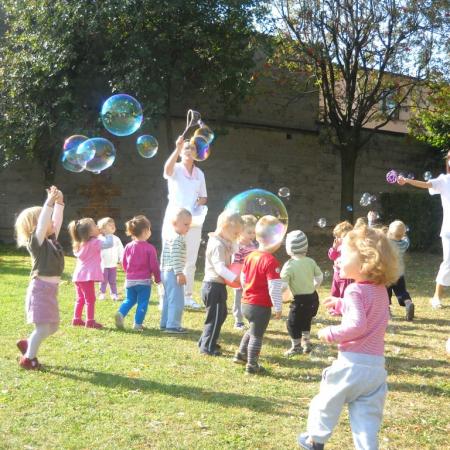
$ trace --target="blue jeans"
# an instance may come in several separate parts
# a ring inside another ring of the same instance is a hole
[[[163,305],[161,314],[160,327],[163,328],[180,328],[184,305],[184,286],[177,284],[176,276],[173,270],[170,271],[163,271],[161,275],[164,288],[164,292]]]
[[[149,303],[150,296],[151,292],[151,286],[147,285],[135,285],[137,286],[127,287],[126,290],[126,297],[119,308],[119,312],[125,317],[133,306],[137,303],[137,306],[135,316],[135,324],[142,325],[145,318]]]

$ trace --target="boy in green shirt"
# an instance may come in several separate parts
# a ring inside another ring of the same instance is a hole
[[[291,338],[292,344],[291,348],[284,355],[289,357],[298,354],[311,352],[312,348],[310,341],[310,334],[312,318],[316,316],[319,305],[319,298],[316,290],[320,285],[323,279],[323,274],[315,261],[311,258],[306,256],[308,248],[308,241],[306,236],[301,230],[294,230],[287,234],[286,239],[286,251],[291,258],[284,264],[281,273],[281,278],[289,288],[294,298],[291,303],[287,323],[287,329]]]

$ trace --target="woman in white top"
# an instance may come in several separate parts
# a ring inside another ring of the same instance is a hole
[[[431,301],[432,308],[441,308],[441,300],[443,296],[444,287],[450,286],[450,150],[446,158],[446,174],[442,174],[435,178],[428,181],[421,181],[405,178],[401,176],[398,177],[398,184],[402,185],[409,184],[415,187],[429,190],[430,195],[440,194],[443,211],[443,220],[440,235],[442,240],[443,254],[443,261],[440,266],[438,274],[436,278],[436,286],[434,295]]]
[[[164,177],[168,182],[168,203],[163,221],[162,236],[163,242],[173,230],[172,221],[174,211],[184,207],[192,213],[192,225],[185,237],[186,241],[186,260],[185,273],[186,277],[185,294],[185,306],[195,308],[201,308],[192,298],[197,257],[200,244],[202,227],[207,211],[207,194],[204,174],[194,163],[191,147],[189,141],[185,141],[183,137],[179,136],[176,142],[176,148],[165,163],[164,170]],[[178,157],[181,157],[181,162],[177,163]]]

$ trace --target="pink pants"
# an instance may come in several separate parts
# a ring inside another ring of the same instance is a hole
[[[95,303],[96,299],[95,292],[95,281],[81,281],[75,283],[77,298],[74,311],[74,319],[82,319],[82,316],[84,305],[86,305],[86,319],[89,321],[94,320],[95,310]]]

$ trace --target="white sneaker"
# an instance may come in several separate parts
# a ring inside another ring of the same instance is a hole
[[[184,302],[184,304],[186,308],[199,309],[202,307],[197,303],[195,301],[192,297],[185,297]]]
[[[440,299],[436,297],[433,297],[430,301],[432,308],[437,309],[442,307],[442,305]]]
[[[105,300],[105,294],[103,293],[99,293],[98,298],[98,300]]]
[[[119,298],[117,294],[112,294],[111,297],[112,300],[115,301],[119,301]]]

